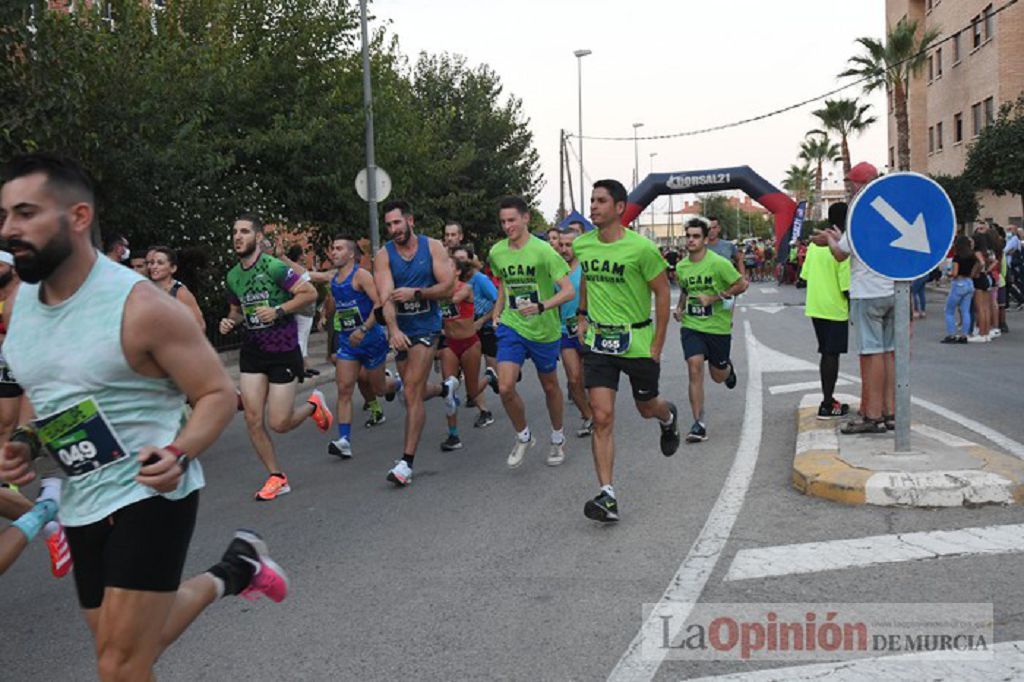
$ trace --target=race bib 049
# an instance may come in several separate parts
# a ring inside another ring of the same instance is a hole
[[[40,442],[69,477],[78,477],[90,474],[108,465],[122,460],[128,456],[128,451],[116,434],[94,398],[90,397],[56,413],[33,420]]]

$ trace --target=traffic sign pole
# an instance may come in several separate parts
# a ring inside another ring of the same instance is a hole
[[[911,397],[910,380],[910,283],[906,281],[896,281],[895,286],[895,402],[895,450],[896,454],[910,452]]]
[[[369,224],[371,240],[371,259],[375,255],[379,247],[379,226],[378,222],[376,189],[377,185],[375,159],[371,80],[368,39],[367,14],[367,0],[360,0],[360,9],[362,44],[363,92],[366,125],[365,129],[367,178],[369,211]]]

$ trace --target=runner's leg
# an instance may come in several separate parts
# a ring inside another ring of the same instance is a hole
[[[460,360],[466,384],[467,394],[474,403],[480,412],[486,412],[487,408],[484,393],[488,387],[486,383],[481,380],[482,348],[481,343],[476,343],[464,352]]]
[[[704,367],[705,357],[702,355],[696,355],[687,359],[688,377],[689,377],[688,392],[691,409],[695,421],[703,422],[704,418]]]
[[[564,397],[558,380],[557,367],[556,369],[547,373],[542,373],[538,371],[537,375],[545,394],[548,412],[552,427],[553,432],[561,433],[563,429],[564,405]]]
[[[445,347],[439,351],[442,378],[446,378],[452,376],[457,376],[461,366],[459,359],[450,347]],[[445,416],[446,418],[449,436],[453,436],[458,437],[457,418],[457,411]]]
[[[499,389],[501,400],[513,426],[517,433],[523,432],[527,427],[527,421],[525,411],[525,406],[517,391],[517,384],[521,369],[521,364],[514,362],[499,362],[498,367]]]
[[[352,398],[355,385],[362,365],[356,360],[345,360],[339,359],[336,364],[336,376],[337,398],[336,416],[338,428],[339,438],[346,438],[351,442],[352,404]]]
[[[280,470],[272,442],[265,426],[264,417],[268,393],[269,381],[267,376],[263,374],[241,373],[239,382],[244,408],[245,419],[250,439],[258,455],[269,473],[278,473]]]
[[[582,364],[579,353],[571,348],[561,349],[562,362],[567,378],[567,389],[570,397],[580,412],[581,416],[584,420],[592,420],[592,413],[583,384]]]
[[[614,461],[614,433],[615,401],[617,393],[614,389],[602,387],[593,387],[587,390],[593,417],[592,451],[598,483],[601,487],[612,484]]]
[[[406,399],[405,437],[403,455],[414,458],[420,440],[425,420],[424,400],[441,394],[441,387],[437,385],[428,386],[427,381],[435,355],[435,348],[414,343],[408,350],[408,357],[399,367],[404,384]]]
[[[107,587],[104,593],[102,606],[98,610],[96,641],[99,676],[104,682],[153,679],[152,668],[161,650],[161,633],[174,604],[176,594],[172,592],[153,592]]]
[[[267,419],[270,428],[277,433],[286,433],[296,428],[312,415],[314,408],[312,404],[305,402],[299,407],[294,407],[294,401],[297,388],[297,380],[287,383],[269,383]]]

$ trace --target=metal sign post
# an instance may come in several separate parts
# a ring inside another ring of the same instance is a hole
[[[911,400],[910,371],[910,282],[930,272],[942,262],[950,248],[955,234],[955,212],[951,201],[940,185],[927,176],[910,172],[898,172],[879,178],[862,189],[850,206],[848,222],[849,239],[854,252],[867,267],[878,275],[895,281],[895,418],[895,452],[910,453]]]
[[[369,222],[371,241],[371,259],[379,247],[379,226],[378,222],[376,189],[377,183],[376,174],[374,140],[372,100],[371,79],[369,55],[367,17],[367,0],[360,0],[360,11],[362,44],[363,98],[365,113],[366,127],[365,131],[367,183],[369,194],[366,199],[369,204]]]

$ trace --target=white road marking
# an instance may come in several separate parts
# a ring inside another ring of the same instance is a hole
[[[994,657],[986,660],[948,660],[949,652],[942,652],[945,660],[931,660],[936,655],[932,652],[907,654],[840,662],[775,668],[717,676],[696,678],[688,682],[780,682],[784,681],[803,682],[827,680],[834,682],[873,682],[881,680],[1011,680],[1024,678],[1024,640],[990,644]]]
[[[978,527],[949,531],[935,531],[873,536],[861,538],[776,546],[742,550],[737,553],[725,578],[726,581],[745,580],[782,576],[949,557],[1018,553],[1024,552],[1024,524]]]
[[[761,348],[752,333],[749,321],[744,321],[748,367],[746,382],[746,402],[739,443],[733,465],[702,530],[666,589],[659,603],[669,602],[683,606],[674,622],[682,625],[693,606],[698,600],[727,542],[733,526],[742,508],[757,461],[762,433],[763,411]],[[659,649],[661,658],[643,657],[643,634],[648,625],[644,623],[608,677],[612,682],[650,680],[655,676],[667,649]],[[654,610],[648,620],[653,620],[658,610]],[[681,633],[671,632],[672,640]]]
[[[939,471],[904,472],[880,471],[871,475],[865,483],[865,503],[883,506],[946,507],[987,504],[1013,504],[1015,485],[1013,481],[996,473],[977,470],[945,470]]]
[[[760,287],[759,289],[762,294],[778,294],[778,289],[774,287]]]
[[[816,389],[820,388],[820,381],[809,381],[807,382],[802,382],[778,385],[769,387],[769,391],[771,395],[776,395],[800,392],[812,389]],[[836,386],[843,386],[850,385],[852,382],[845,380],[837,380]]]
[[[963,448],[976,446],[977,444],[924,424],[918,423],[911,424],[911,430],[924,436],[941,442],[951,447]]]
[[[750,309],[771,314],[777,313],[785,309],[785,307],[780,305],[751,305]]]

